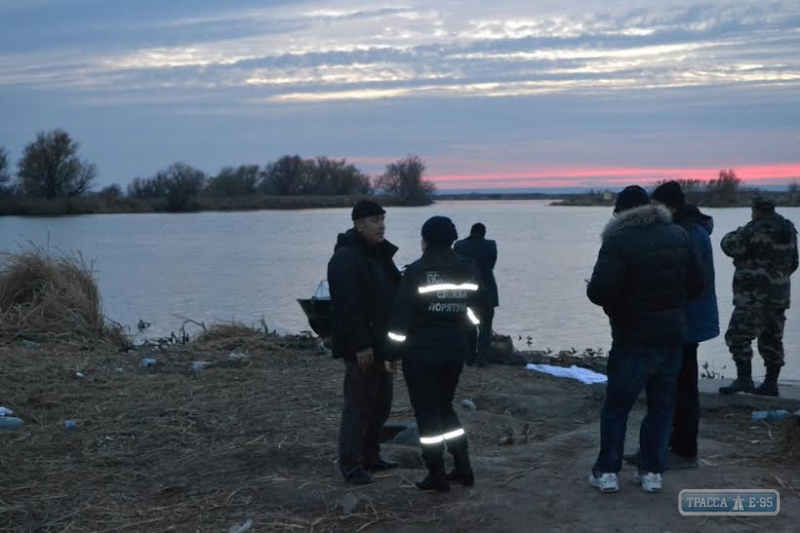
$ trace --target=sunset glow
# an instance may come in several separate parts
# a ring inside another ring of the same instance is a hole
[[[568,187],[621,187],[631,184],[644,184],[667,179],[696,179],[707,181],[716,178],[719,171],[728,167],[688,168],[603,167],[586,168],[576,167],[553,167],[544,169],[540,168],[529,171],[502,172],[486,174],[436,175],[431,177],[440,189],[522,188],[549,187],[557,188]],[[750,185],[783,185],[800,179],[800,163],[795,163],[731,167],[739,178]]]

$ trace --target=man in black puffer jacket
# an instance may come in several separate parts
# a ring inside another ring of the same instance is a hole
[[[345,479],[354,484],[368,484],[373,480],[367,471],[393,468],[399,465],[380,458],[379,438],[381,430],[390,414],[393,395],[393,377],[388,363],[390,346],[387,337],[391,315],[401,276],[393,260],[397,247],[385,240],[384,210],[377,204],[368,200],[362,200],[353,208],[352,217],[355,227],[338,236],[334,253],[328,265],[328,281],[331,295],[333,334],[333,357],[344,359],[346,366],[344,382],[344,408],[341,421],[339,444],[339,467]]]
[[[589,480],[591,485],[605,492],[616,492],[618,488],[617,474],[621,469],[628,414],[642,390],[646,389],[648,410],[640,431],[641,460],[637,479],[646,492],[660,492],[675,401],[676,380],[682,361],[683,346],[687,339],[686,302],[702,292],[703,280],[701,267],[686,232],[672,221],[671,214],[665,207],[652,205],[646,190],[632,185],[621,192],[617,200],[614,219],[604,229],[602,246],[586,293],[592,302],[603,307],[611,322],[612,345],[607,364],[608,381],[605,400],[601,415],[601,449]]]

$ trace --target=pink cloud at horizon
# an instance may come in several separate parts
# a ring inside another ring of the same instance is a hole
[[[465,174],[441,174],[428,176],[442,190],[457,188],[509,188],[548,187],[589,187],[622,186],[632,184],[646,184],[665,179],[698,179],[706,181],[716,178],[722,167],[667,168],[661,167],[618,167],[599,166],[595,167],[548,167],[530,171]],[[779,164],[750,165],[729,167],[735,171],[736,175],[748,184],[781,185],[800,178],[800,163],[781,163]]]

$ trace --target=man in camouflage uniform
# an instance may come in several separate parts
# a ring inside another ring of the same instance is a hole
[[[756,197],[752,204],[752,221],[725,236],[721,242],[722,251],[734,260],[735,271],[733,281],[734,309],[725,339],[737,368],[737,378],[731,385],[718,389],[723,394],[746,392],[770,396],[778,396],[778,376],[784,363],[783,334],[785,322],[785,312],[790,306],[790,275],[798,269],[797,231],[791,222],[775,212],[775,202],[763,197]],[[764,359],[766,374],[764,382],[756,389],[752,377],[752,341],[757,338],[759,352]]]

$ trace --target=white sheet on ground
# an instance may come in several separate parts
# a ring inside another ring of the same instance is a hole
[[[526,368],[529,370],[537,371],[559,377],[569,378],[577,380],[585,384],[607,383],[607,376],[584,368],[578,367],[574,365],[568,368],[544,364],[535,364],[529,363]]]

